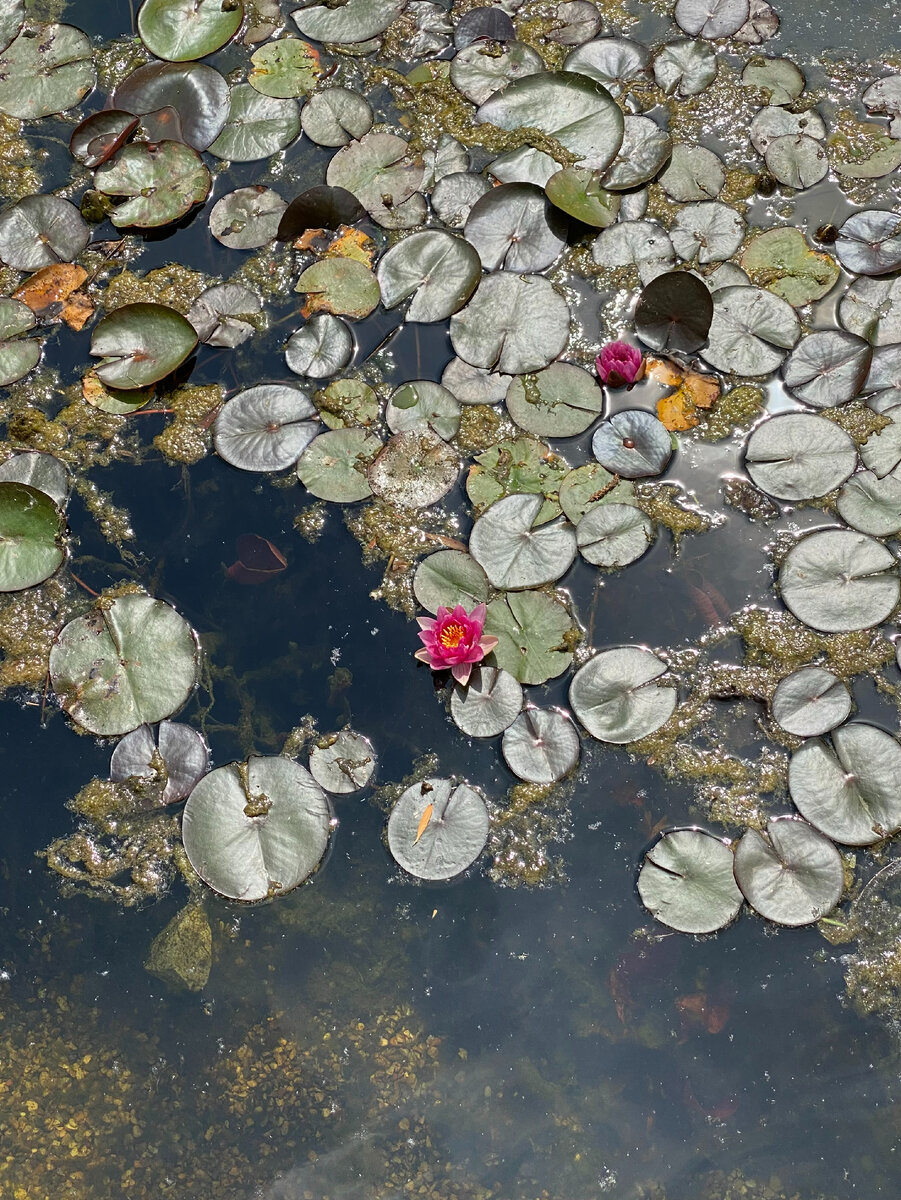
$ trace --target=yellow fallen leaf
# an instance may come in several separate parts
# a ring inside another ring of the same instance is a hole
[[[669,359],[652,357],[648,357],[645,361],[645,374],[659,384],[670,387],[678,387],[684,375],[676,363]]]
[[[683,387],[679,387],[676,391],[658,401],[657,406],[657,416],[667,430],[676,432],[688,430],[699,424],[700,419],[695,406]]]
[[[342,226],[337,236],[332,242],[325,253],[325,257],[342,257],[353,258],[367,266],[371,266],[376,250],[376,244],[362,231],[350,226]]]
[[[418,826],[416,838],[414,840],[414,846],[420,840],[429,824],[433,813],[433,804],[429,803],[426,807],[421,818]]]
[[[68,263],[58,263],[41,268],[32,275],[15,290],[13,297],[27,304],[37,316],[54,316],[59,314],[63,302],[78,289],[87,278],[88,273],[83,267]],[[50,311],[59,304],[60,310]]]

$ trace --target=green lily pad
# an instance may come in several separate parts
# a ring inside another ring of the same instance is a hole
[[[376,221],[390,219],[392,212],[411,198],[420,186],[425,170],[423,161],[403,138],[388,132],[369,133],[339,150],[330,161],[326,173],[326,182],[333,187],[340,187],[353,194]]]
[[[315,436],[319,427],[316,410],[308,395],[299,388],[278,384],[263,384],[242,391],[230,399],[217,415],[213,428],[215,448],[220,457],[239,469],[251,471],[278,471],[294,465],[302,453]]]
[[[26,8],[24,0],[0,0],[0,51],[5,50],[20,31],[26,16]]]
[[[426,426],[430,428],[440,437],[446,440],[454,437],[459,430],[461,419],[461,404],[448,389],[439,384],[425,380],[413,380],[404,384],[393,393],[385,410],[385,419],[392,434]]]
[[[35,326],[36,319],[31,309],[21,301],[5,297],[0,300],[0,387],[5,386],[21,378],[36,366],[41,357],[42,343],[37,339],[23,339],[18,336]]]
[[[545,186],[547,197],[554,206],[585,224],[602,229],[611,225],[616,221],[622,200],[618,193],[608,191],[601,185],[602,173],[585,168],[569,167],[558,171],[549,178]]]
[[[319,145],[330,147],[340,147],[369,133],[374,121],[372,108],[364,97],[349,89],[338,86],[315,92],[304,106],[301,113],[301,123],[303,131],[309,139]]]
[[[419,564],[413,579],[413,591],[418,603],[429,612],[435,615],[439,607],[453,608],[460,604],[468,611],[488,599],[488,581],[483,569],[470,554],[458,550],[446,549],[430,555]]]
[[[271,97],[286,99],[310,94],[314,91],[321,69],[319,53],[307,42],[291,37],[285,37],[265,44],[256,50],[251,57],[253,68],[248,74],[248,81],[258,92]]]
[[[674,12],[674,19],[682,30],[692,36],[697,36],[712,40],[722,39],[734,35],[748,20],[750,9],[749,0],[678,0]]]
[[[488,837],[490,819],[484,800],[475,790],[465,784],[456,785],[448,779],[429,778],[406,789],[397,800],[388,822],[387,835],[389,849],[400,866],[415,877],[430,880],[447,880],[463,872],[480,856]]]
[[[824,529],[811,532],[800,538],[787,554],[781,566],[778,582],[783,601],[796,618],[812,628],[829,633],[865,629],[879,624],[887,618],[898,602],[900,588],[897,562],[891,551],[880,542],[864,534],[843,529]]]
[[[320,499],[340,503],[350,503],[368,498],[372,493],[368,476],[368,469],[373,459],[382,447],[381,439],[361,428],[348,428],[326,432],[313,439],[304,451],[297,464],[297,476],[310,493]]]
[[[466,303],[481,278],[482,270],[478,255],[469,241],[439,230],[430,230],[412,234],[386,252],[378,264],[377,275],[384,307],[390,309],[409,299],[405,317],[406,321],[430,323],[444,320],[460,309]]]
[[[520,683],[508,672],[497,668],[481,665],[474,668],[467,685],[455,684],[451,697],[451,715],[454,722],[469,737],[492,737],[501,733],[512,724],[522,709],[523,693]]]
[[[571,772],[578,764],[580,752],[579,735],[568,713],[558,709],[544,710],[528,705],[505,730],[502,741],[502,754],[510,770],[519,778],[528,782],[542,784],[556,782]]]
[[[322,311],[358,319],[365,317],[375,309],[381,298],[379,280],[367,266],[355,259],[344,257],[336,257],[319,260],[302,272],[295,287],[295,291],[307,293],[307,308],[312,312]]]
[[[165,377],[185,360],[197,344],[197,334],[187,319],[175,310],[162,304],[140,302],[120,307],[100,320],[93,332],[90,353],[103,359],[95,371],[105,385],[126,390],[143,388]]]
[[[209,218],[210,232],[217,241],[232,249],[256,249],[269,244],[277,235],[281,220],[287,208],[285,201],[273,190],[260,185],[254,185],[230,192],[220,198],[212,208]]]
[[[571,707],[587,731],[599,740],[616,744],[625,744],[648,736],[665,724],[675,709],[678,697],[676,689],[657,682],[667,673],[666,664],[649,650],[638,646],[626,646],[601,651],[577,671],[573,678],[569,695]]]
[[[642,556],[652,546],[655,536],[655,528],[650,519],[634,505],[611,503],[596,507],[580,521],[577,530],[578,549],[583,558],[594,565],[610,570],[624,567]]]
[[[253,161],[266,158],[286,148],[300,134],[300,110],[295,99],[279,99],[263,95],[248,84],[239,84],[232,87],[227,121],[220,134],[208,149],[210,153],[220,158],[233,162]]]
[[[650,52],[642,43],[625,37],[599,37],[572,51],[565,60],[564,67],[566,71],[579,73],[599,82],[615,96],[619,96],[637,82],[647,81]]]
[[[233,38],[242,24],[244,12],[243,0],[145,0],[138,11],[137,22],[138,32],[147,49],[158,58],[169,61],[182,62],[199,59],[213,53]]]
[[[49,496],[57,506],[63,506],[69,494],[69,474],[64,464],[53,455],[36,451],[27,451],[12,456],[0,465],[0,480],[25,484]]]
[[[287,365],[294,373],[311,378],[327,378],[348,365],[354,350],[354,340],[349,328],[340,318],[328,313],[317,313],[310,318],[305,325],[290,336],[285,346],[285,356]]]
[[[805,667],[793,672],[782,679],[775,689],[771,703],[772,718],[785,730],[797,736],[812,737],[822,735],[842,724],[850,716],[852,701],[847,686],[835,675],[821,667]]]
[[[91,612],[68,623],[57,636],[50,652],[50,684],[70,717],[90,732],[108,737],[127,733],[143,724],[154,724],[173,715],[186,702],[197,683],[200,655],[196,634],[176,610],[164,602],[141,594],[101,600]]]
[[[824,297],[831,289],[839,278],[839,266],[829,254],[810,249],[801,231],[792,227],[782,227],[764,231],[749,243],[740,260],[741,265],[753,282],[785,300],[794,307],[800,307]]]
[[[101,165],[95,172],[95,187],[106,195],[127,198],[115,207],[110,219],[117,228],[127,227],[152,228],[168,224],[179,219],[194,205],[205,201],[211,185],[211,176],[196,150],[180,142],[166,141],[158,143],[135,143],[124,147],[109,161]]]
[[[713,292],[714,313],[708,336],[708,344],[700,350],[701,356],[717,370],[748,376],[766,375],[777,369],[800,336],[800,323],[791,306],[772,289],[741,285],[730,285]]]
[[[457,355],[472,365],[507,374],[519,374],[539,370],[547,366],[563,352],[569,339],[570,315],[568,304],[548,280],[538,275],[520,275],[500,272],[483,277],[473,297],[465,307],[451,318],[450,329],[451,342]]]
[[[487,605],[485,632],[499,640],[491,656],[492,661],[523,684],[539,684],[563,674],[572,663],[572,654],[564,639],[573,627],[570,616],[560,601],[542,591],[507,592]]]
[[[647,853],[639,873],[637,886],[642,902],[658,921],[681,932],[695,934],[711,933],[722,928],[736,917],[744,901],[733,874],[733,853],[729,843],[698,829],[682,829],[665,833]]]
[[[470,535],[470,553],[483,569],[492,585],[499,589],[521,590],[533,588],[557,580],[569,569],[576,555],[576,538],[572,527],[565,522],[533,526],[543,503],[539,495],[513,494],[498,500],[476,521]]]
[[[344,730],[337,734],[328,735],[317,740],[310,751],[309,770],[316,782],[326,791],[335,794],[349,794],[362,788],[370,781],[376,766],[376,756],[371,743],[367,738],[350,730]]]
[[[675,39],[661,47],[654,58],[653,69],[655,82],[668,95],[675,95],[681,98],[700,94],[713,82],[717,73],[717,60],[715,51],[707,43],[688,39]]]
[[[0,56],[0,111],[14,117],[30,120],[65,111],[78,103],[93,89],[96,81],[90,41],[82,31],[66,24],[48,24],[18,35]]]
[[[244,764],[231,763],[209,773],[195,786],[185,806],[183,821],[184,847],[192,866],[203,881],[219,894],[235,900],[252,901],[283,895],[296,887],[315,871],[325,852],[330,834],[331,810],[324,791],[303,766],[282,756],[252,757]]]
[[[407,0],[349,0],[338,7],[323,4],[297,9],[291,14],[300,32],[305,36],[321,42],[356,44],[366,42],[382,33],[403,11]]]
[[[599,462],[591,462],[568,472],[559,485],[559,504],[567,518],[576,526],[588,512],[606,503],[629,504],[634,503],[634,486],[631,482],[609,472]]]
[[[370,426],[379,416],[379,399],[374,390],[362,380],[350,378],[333,381],[324,389],[315,393],[314,400],[323,423],[330,429],[338,429],[349,426]]]
[[[472,103],[478,105],[486,101],[496,92],[506,87],[513,81],[545,70],[544,62],[538,53],[523,42],[512,41],[499,47],[491,43],[487,45],[481,40],[462,48],[450,62],[450,80],[456,89]]]
[[[703,146],[691,143],[676,143],[667,166],[659,175],[658,182],[670,198],[680,203],[686,203],[715,200],[722,190],[726,181],[725,169],[721,160],[714,152]]]
[[[789,105],[800,96],[805,86],[805,77],[796,64],[787,58],[764,56],[760,55],[753,58],[745,67],[742,74],[742,84],[761,90],[768,94],[768,104],[774,106]]]
[[[822,180],[828,172],[829,162],[825,146],[819,141],[805,134],[794,136],[789,135],[775,138],[769,144],[765,154],[765,163],[768,171],[777,181],[792,189],[801,190],[811,187]]]
[[[56,502],[42,490],[22,482],[4,481],[0,483],[0,592],[16,591],[30,587],[45,580],[57,570],[66,555],[62,545],[62,515]]]
[[[568,469],[566,463],[551,453],[546,446],[533,438],[523,437],[499,443],[476,456],[466,480],[466,490],[479,515],[501,498],[513,494],[542,494],[546,499],[535,523],[540,524],[559,515],[560,511],[557,495],[560,484]]]
[[[802,820],[788,815],[768,821],[765,833],[750,828],[738,842],[734,854],[734,871],[736,882],[750,905],[764,918],[787,926],[796,927],[812,923],[827,915],[837,904],[844,889],[844,871],[841,855],[830,840]]]
[[[602,181],[605,188],[615,191],[622,191],[635,188],[655,177],[669,160],[673,152],[673,142],[671,136],[649,116],[627,115],[624,119],[623,141],[613,161],[603,174]]]

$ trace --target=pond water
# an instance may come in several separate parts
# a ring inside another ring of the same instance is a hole
[[[661,830],[697,824],[734,838],[760,797],[759,775],[722,775],[723,756],[750,763],[768,750],[763,704],[713,688],[703,720],[688,728],[700,757],[676,771],[665,745],[636,753],[583,736],[577,770],[543,797],[518,791],[494,739],[467,739],[448,716],[446,680],[415,661],[416,626],[381,598],[386,561],[367,563],[339,505],[319,506],[293,476],[235,470],[212,452],[185,466],[148,449],[171,411],[129,416],[141,444],[91,466],[88,478],[126,512],[135,537],[118,547],[103,532],[86,489],[69,499],[71,615],[101,590],[128,581],[176,607],[200,637],[207,667],[179,719],[204,730],[214,765],[275,753],[306,716],[324,733],[348,726],[370,738],[379,758],[373,787],[332,798],[337,825],[322,866],[306,885],[257,906],[228,900],[177,873],[158,898],[128,906],[83,886],[62,887],[41,852],[80,825],[66,805],[92,777],[107,778],[113,741],[78,733],[45,687],[10,689],[0,741],[6,817],[0,861],[0,1196],[97,1200],[153,1196],[234,1200],[595,1200],[843,1200],[897,1196],[901,1191],[898,1010],[886,1001],[864,1016],[847,995],[848,945],[831,945],[826,925],[783,929],[748,912],[712,937],[687,937],[653,920],[637,895],[637,868]],[[716,514],[711,529],[675,543],[666,529],[628,570],[603,575],[580,557],[561,581],[591,647],[638,644],[661,649],[695,688],[707,662],[743,665],[741,640],[728,617],[757,604],[774,624],[782,608],[771,587],[781,538],[824,523],[820,508],[788,508],[773,522],[752,521],[722,503],[723,478],[740,472],[748,422],[715,442],[684,436],[665,481],[680,484],[690,510]],[[405,875],[386,848],[385,825],[401,781],[431,775],[464,778],[492,801],[489,852],[457,879],[432,884]],[[265,182],[287,199],[322,181],[333,152],[303,139],[277,158],[215,166],[212,199],[174,223],[129,239],[129,268],[140,275],[172,263],[225,280],[245,265],[248,252],[225,248],[207,231],[210,203],[233,189]],[[869,58],[898,69],[901,31],[891,3],[817,8],[787,1],[780,31],[761,51],[805,60],[812,89],[842,74],[810,59],[832,50],[859,92]],[[200,346],[174,379],[234,391],[263,382],[299,383],[285,365],[284,341],[301,323],[292,278],[264,293],[269,325],[237,350]],[[383,309],[353,324],[357,366],[383,394],[411,379],[439,381],[454,352],[447,323],[414,325]],[[183,912],[211,930],[211,970],[199,989],[145,968],[152,943]],[[790,222],[807,232],[861,208],[829,181],[791,195],[747,198],[748,225]],[[25,123],[25,138],[42,148],[41,189],[79,200],[85,185],[65,149],[77,120],[103,106],[102,88],[69,117]],[[54,417],[88,363],[87,334],[52,325],[34,405]],[[77,1],[35,9],[29,19],[71,21],[95,42],[134,30],[134,5]],[[849,671],[856,718],[897,734],[894,660],[881,673]],[[226,574],[246,533],[268,539],[287,565],[261,586],[244,586]],[[634,2],[628,8],[598,3],[606,33],[630,13],[629,36],[660,43],[676,34],[663,9]],[[562,280],[589,347],[599,342],[597,295],[589,279]],[[462,471],[433,527],[442,537],[468,537],[471,519]],[[890,842],[844,857],[853,891],[897,854]],[[609,390],[605,413],[655,404],[661,388],[646,380],[629,392]],[[207,59],[235,84],[245,77],[249,49],[235,42]],[[570,671],[528,690],[531,703],[567,708]],[[548,444],[572,466],[591,460],[592,430]],[[834,325],[835,293],[803,313],[810,328]],[[778,381],[768,381],[770,413],[800,407]],[[379,120],[402,120],[384,86],[370,92]],[[121,235],[107,221],[93,226],[93,241],[112,243]],[[784,789],[774,788],[765,811],[789,811]],[[524,14],[542,18],[556,5],[531,3]],[[891,181],[875,207],[898,203]],[[705,144],[725,146],[721,130],[709,128]],[[831,112],[848,100],[819,91]]]

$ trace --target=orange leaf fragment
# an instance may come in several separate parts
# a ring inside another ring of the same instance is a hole
[[[68,263],[57,263],[41,268],[15,290],[13,297],[27,304],[38,317],[55,318],[61,314],[63,302],[78,289],[89,275],[83,267]]]
[[[341,226],[337,236],[328,247],[325,257],[342,257],[353,258],[367,266],[371,266],[376,250],[376,245],[363,231],[351,226]]]
[[[417,830],[416,838],[414,840],[414,846],[420,840],[429,824],[433,813],[433,804],[429,803],[426,807],[420,820]]]
[[[683,386],[657,402],[657,416],[668,431],[685,431],[699,424],[700,419],[695,406]]]
[[[664,386],[677,387],[681,382],[684,375],[676,363],[669,359],[650,357],[645,359],[645,375]]]
[[[62,319],[75,331],[80,331],[94,312],[94,305],[90,298],[83,292],[74,292],[63,305],[61,312]]]

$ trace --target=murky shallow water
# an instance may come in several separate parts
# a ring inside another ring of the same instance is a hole
[[[6,821],[2,858],[5,919],[0,946],[8,1082],[0,1085],[0,1119],[16,1198],[156,1195],[329,1200],[402,1196],[658,1200],[892,1197],[900,1191],[897,1038],[883,1024],[860,1019],[846,1007],[840,955],[813,930],[778,931],[749,915],[713,939],[692,940],[651,927],[634,891],[635,867],[656,827],[694,820],[690,789],[611,749],[588,749],[564,809],[547,818],[559,831],[560,882],[538,891],[499,888],[477,873],[453,885],[416,886],[399,875],[382,843],[383,814],[366,800],[339,798],[340,837],[314,882],[274,904],[250,909],[210,899],[216,961],[201,996],[178,996],[143,971],[147,947],[184,902],[180,893],[142,910],[126,910],[81,897],[61,899],[36,853],[65,828],[64,802],[91,776],[106,774],[109,748],[75,736],[57,714],[41,729],[39,706],[6,706],[2,752]],[[513,783],[492,744],[469,744],[433,700],[410,653],[411,623],[369,597],[382,572],[360,567],[358,546],[332,508],[321,540],[308,545],[293,530],[299,495],[206,459],[186,473],[160,463],[105,471],[100,483],[130,510],[155,594],[172,601],[203,635],[219,669],[211,737],[215,762],[276,749],[301,714],[312,713],[324,730],[351,720],[379,749],[379,782],[396,781],[427,751],[495,796]],[[771,531],[734,516],[673,554],[667,537],[625,574],[606,579],[594,617],[595,641],[675,645],[699,637],[714,619],[765,593]],[[238,534],[267,536],[287,554],[289,570],[265,588],[241,588],[222,581]],[[439,378],[450,353],[443,330],[406,331],[395,340],[396,378]],[[739,448],[697,445],[677,463],[675,475],[713,507],[722,473],[735,467]],[[212,247],[198,222],[154,243],[139,263],[142,269],[174,260],[209,271]],[[77,568],[98,588],[111,553],[74,509],[69,521],[82,538]],[[854,12],[833,45],[853,43],[863,55],[880,50],[878,5],[865,21]],[[565,580],[583,617],[591,611],[596,574],[581,565]],[[781,48],[809,47],[810,25],[786,11]],[[893,713],[863,686],[856,696],[862,715],[890,727]],[[219,379],[223,358],[204,350],[191,382]],[[230,172],[220,191],[254,180],[252,164]],[[360,332],[375,347],[392,324],[383,317]],[[216,247],[215,270],[228,275],[241,257]],[[271,334],[273,379],[284,375],[278,329]],[[66,15],[93,33],[90,6],[73,5]],[[12,1086],[27,1080],[25,1109],[6,1104]],[[539,689],[544,703],[563,701],[566,682]],[[242,380],[241,354],[227,359],[228,384]],[[790,521],[813,524],[819,514],[797,512]],[[570,441],[559,451],[578,462]]]

